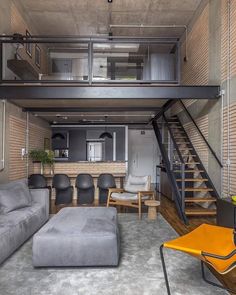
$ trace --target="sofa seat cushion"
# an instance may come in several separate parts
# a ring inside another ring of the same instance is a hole
[[[115,200],[128,201],[137,201],[138,199],[138,194],[131,193],[127,192],[122,192],[124,193],[112,193],[111,197],[113,197],[111,198]],[[146,200],[150,198],[149,196],[142,196],[142,200]]]
[[[12,211],[7,214],[0,214],[0,235],[9,230],[20,224],[25,224],[28,226],[29,219],[33,216],[37,216],[37,214],[41,214],[44,213],[45,209],[40,203],[33,202],[31,206]]]
[[[45,206],[37,202],[32,202],[32,206],[23,208],[10,212],[6,214],[0,214],[0,263],[2,262],[14,251],[27,239],[40,227],[44,224],[47,219],[47,214]]]
[[[11,183],[11,185],[4,185],[0,186],[0,213],[7,213],[17,209],[26,207],[31,205],[32,200],[31,195],[26,183],[23,181],[18,181]]]

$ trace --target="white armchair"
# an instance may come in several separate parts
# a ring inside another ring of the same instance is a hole
[[[139,219],[141,219],[142,211],[142,203],[146,200],[151,199],[155,199],[154,191],[151,191],[151,177],[149,176],[135,176],[129,175],[127,180],[124,186],[124,189],[114,188],[110,188],[108,193],[107,206],[108,207],[111,205],[118,205],[130,207],[137,208],[139,213]]]

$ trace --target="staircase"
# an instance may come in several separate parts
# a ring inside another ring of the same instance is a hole
[[[172,149],[173,150],[172,157],[168,156],[166,152],[162,156],[165,166],[168,163],[170,169],[167,171],[168,177],[173,177],[177,185],[178,192],[175,190],[175,186],[172,185],[172,189],[177,200],[176,204],[179,212],[180,210],[186,221],[188,216],[216,216],[216,210],[215,202],[219,196],[212,182],[186,132],[177,116],[172,117],[168,120],[163,114],[164,123],[167,128],[173,144]],[[160,137],[161,135],[160,129],[161,127],[158,122],[153,122],[154,132]],[[158,142],[162,147],[161,151],[165,148],[165,144],[163,138],[157,138]]]

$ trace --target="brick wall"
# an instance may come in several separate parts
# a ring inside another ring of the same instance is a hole
[[[228,1],[223,0],[221,8],[222,17],[221,36],[222,36],[221,43],[221,74],[222,86],[226,91],[226,95],[224,99],[223,118],[223,160],[224,164],[223,175],[223,194],[229,194],[227,193],[236,194],[236,122],[236,87],[235,83],[236,77],[236,1],[230,1],[230,7],[228,7]],[[229,168],[227,164],[227,160],[231,161],[230,162]],[[227,26],[230,18],[230,28]],[[229,127],[229,139],[228,136],[228,125]]]
[[[214,15],[210,17],[216,3],[217,2],[209,0],[207,4],[190,28],[187,47],[188,49],[188,62],[183,62],[185,42],[182,45],[182,83],[190,85],[209,84],[215,77],[219,77],[217,84],[221,85],[222,90],[226,91],[223,102],[223,111],[218,103],[218,113],[210,108],[207,101],[205,105],[205,111],[200,102],[195,100],[184,100],[185,104],[193,114],[201,130],[209,136],[213,149],[221,150],[222,160],[224,167],[222,171],[222,185],[221,190],[223,194],[232,193],[236,193],[236,131],[236,0],[228,2],[227,0],[218,1],[219,5],[218,9],[220,18],[219,22],[215,23]],[[202,141],[198,140],[195,128],[190,123],[186,124],[186,117],[185,120],[185,126],[190,137],[193,141],[195,147],[200,154],[205,166],[210,167],[210,159],[207,148],[204,150]],[[219,122],[216,127],[221,135],[221,142],[215,142],[212,136],[208,131],[213,129],[210,125],[212,118],[215,122]],[[211,73],[209,68],[214,69],[214,65],[210,64],[211,58],[209,57],[215,54],[215,50],[219,52],[219,73]],[[220,40],[217,44],[219,48],[213,48],[211,43],[213,38],[219,27]],[[173,114],[178,114],[183,117],[182,106],[177,104],[172,111]],[[227,160],[231,160],[228,168],[227,164]],[[228,124],[230,128],[228,140]],[[202,114],[203,109],[208,115]],[[219,151],[217,156],[221,157]],[[215,25],[215,30],[211,31]],[[230,8],[227,4],[230,3]],[[222,124],[222,129],[219,125]]]
[[[21,152],[22,148],[26,148],[26,118],[24,119],[10,114],[9,119],[9,147],[5,147],[9,149],[9,169],[8,176],[9,180],[14,180],[28,177],[27,176],[27,162],[26,157],[22,157]],[[51,129],[40,126],[40,122],[37,122],[38,125],[31,123],[29,125],[29,150],[36,149],[44,149],[44,137],[51,138]],[[29,173],[33,173],[33,166],[31,161],[29,159]]]

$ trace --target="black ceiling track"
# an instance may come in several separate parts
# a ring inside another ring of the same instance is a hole
[[[127,106],[128,107],[109,107],[103,106],[105,107],[29,107],[23,108],[23,111],[26,112],[45,113],[45,112],[50,113],[54,113],[67,112],[71,113],[88,112],[88,113],[93,112],[114,112],[112,113],[119,112],[146,112],[148,111],[157,112],[161,109],[159,108],[154,106],[148,107],[144,106],[140,107],[135,106],[131,107]]]
[[[15,99],[13,100],[22,99],[56,99],[54,100],[63,99],[92,99],[96,100],[107,99],[116,99],[120,100],[135,99],[133,100],[142,99],[206,99],[215,99],[219,97],[220,90],[220,86],[96,86],[56,85],[7,85],[2,84],[0,87],[0,97],[6,99]]]

